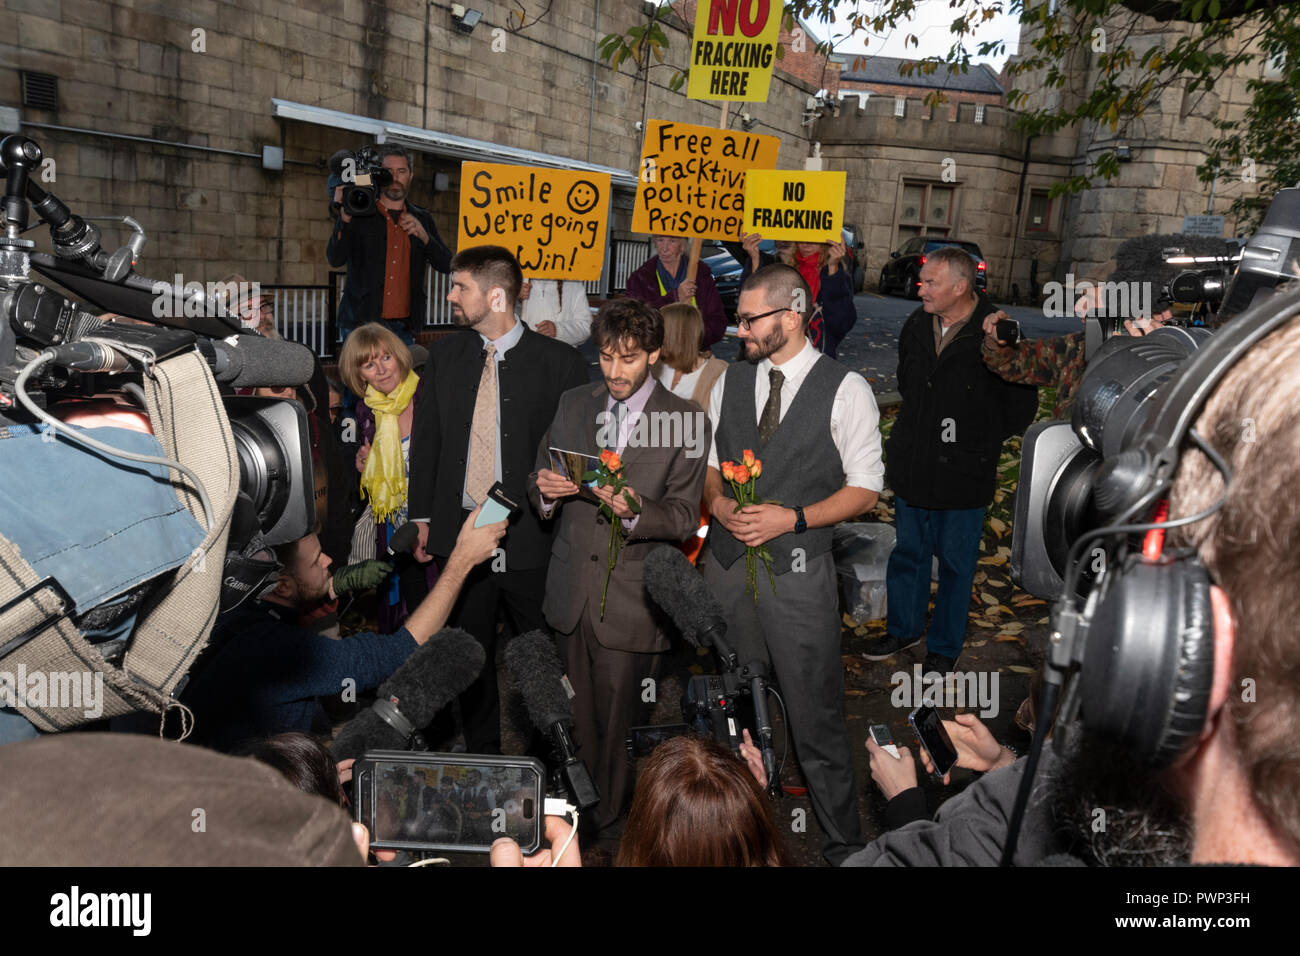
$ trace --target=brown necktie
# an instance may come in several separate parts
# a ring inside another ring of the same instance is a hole
[[[495,482],[495,462],[498,409],[498,393],[497,364],[495,360],[495,345],[488,343],[485,348],[486,357],[479,384],[473,416],[467,469],[466,494],[478,504],[484,502],[488,491]]]
[[[781,390],[784,378],[783,374],[779,369],[773,368],[769,371],[770,393],[759,421],[759,435],[760,447],[765,446],[777,430],[780,422]]]

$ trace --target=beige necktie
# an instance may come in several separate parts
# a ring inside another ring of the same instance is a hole
[[[479,505],[485,500],[488,491],[495,482],[495,464],[498,406],[497,364],[495,360],[495,345],[490,343],[485,346],[486,359],[481,376],[473,415],[467,471],[466,494]]]

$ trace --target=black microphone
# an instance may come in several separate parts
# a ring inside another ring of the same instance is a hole
[[[644,579],[646,588],[654,602],[670,616],[687,641],[697,646],[713,646],[728,671],[738,668],[738,654],[725,642],[726,620],[722,608],[698,571],[679,549],[665,545],[653,550],[644,561]],[[769,792],[775,795],[780,789],[772,743],[773,731],[766,698],[768,682],[765,665],[759,660],[745,665],[744,676],[748,681],[754,707],[758,743],[767,775]]]
[[[315,366],[312,351],[297,343],[266,338],[256,335],[238,335],[228,339],[198,338],[198,346],[218,382],[237,388],[252,387],[296,387],[308,384],[314,372]]]
[[[599,803],[600,795],[586,765],[576,757],[576,750],[571,734],[573,719],[572,705],[564,685],[564,670],[551,639],[543,630],[533,630],[509,641],[504,651],[506,663],[516,679],[530,718],[536,727],[548,734],[561,761],[560,776],[565,789],[581,812]]]
[[[485,659],[483,647],[468,633],[459,629],[445,628],[416,650],[378,687],[376,704],[346,723],[330,747],[337,760],[362,757],[369,750],[427,750],[418,730],[429,724],[440,710],[472,684],[481,673]]]
[[[644,580],[646,589],[656,604],[669,615],[685,639],[695,646],[715,646],[721,656],[735,657],[723,640],[726,632],[726,621],[722,607],[703,580],[701,574],[677,548],[665,545],[652,550],[644,561]]]
[[[387,549],[388,555],[395,555],[401,553],[411,553],[418,542],[419,522],[407,522],[395,530],[388,543]]]

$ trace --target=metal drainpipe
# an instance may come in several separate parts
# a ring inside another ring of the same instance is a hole
[[[587,141],[587,154],[586,161],[591,163],[592,147],[592,136],[594,116],[594,107],[597,63],[596,44],[598,43],[599,33],[600,0],[596,0],[593,45],[591,56],[592,67],[589,100],[589,121]]]

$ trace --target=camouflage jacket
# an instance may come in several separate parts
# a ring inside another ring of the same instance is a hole
[[[1022,339],[1015,347],[1001,347],[986,335],[982,348],[983,359],[987,367],[1008,382],[1057,387],[1056,400],[1053,410],[1053,419],[1068,419],[1075,391],[1085,369],[1085,346],[1083,333],[1074,333],[1062,337],[1031,339]]]

